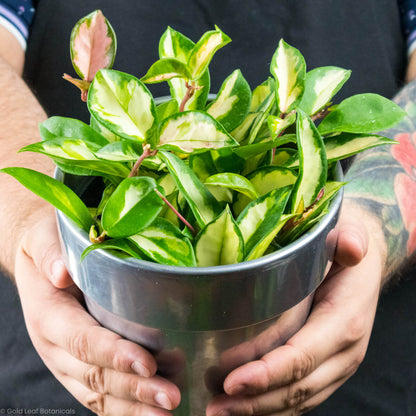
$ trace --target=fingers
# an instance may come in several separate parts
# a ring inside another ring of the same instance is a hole
[[[272,415],[276,414],[299,415],[311,409],[320,403],[331,394],[349,378],[352,376],[358,367],[359,362],[351,358],[356,355],[353,351],[347,350],[336,355],[315,370],[307,376],[293,383],[284,386],[278,389],[272,389],[261,394],[253,395],[239,395],[237,399],[230,396],[223,395],[210,403],[207,413],[210,416],[223,415],[227,411],[232,415]]]
[[[47,217],[35,224],[28,234],[26,233],[21,244],[23,251],[31,257],[39,270],[45,274],[55,287],[63,289],[74,284],[65,266],[62,255],[55,218],[47,215]]]
[[[83,405],[92,409],[100,414],[145,415],[166,415],[170,413],[160,408],[172,409],[178,405],[180,400],[180,392],[175,385],[160,377],[154,375],[157,369],[154,357],[145,349],[101,327],[83,308],[69,290],[59,290],[40,274],[33,260],[21,249],[17,254],[16,280],[21,298],[27,326],[31,339],[44,362],[54,374]]]
[[[99,415],[112,415],[135,416],[168,416],[172,414],[169,411],[161,408],[152,406],[148,404],[121,399],[108,394],[105,394],[92,391],[87,388],[82,384],[70,377],[64,377],[58,377],[59,381],[72,393],[74,397],[86,407]]]
[[[62,380],[72,378],[80,383],[90,392],[94,392],[103,396],[107,396],[107,401],[112,397],[128,401],[145,403],[152,406],[160,407],[170,410],[178,405],[178,396],[176,387],[161,377],[157,376],[148,378],[139,376],[135,374],[124,373],[107,368],[100,367],[96,365],[87,364],[76,359],[72,356],[59,348],[51,347],[49,354],[49,360],[55,362],[61,360],[62,364],[56,376]],[[175,396],[175,401],[171,401],[170,396]],[[87,399],[85,396],[82,401],[87,404]]]

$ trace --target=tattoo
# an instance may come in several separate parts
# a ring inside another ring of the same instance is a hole
[[[380,134],[398,141],[397,145],[374,148],[362,153],[355,158],[345,178],[349,182],[345,189],[345,197],[351,199],[381,220],[386,241],[387,252],[386,274],[390,275],[400,269],[416,251],[416,91],[416,82],[411,82],[395,97],[395,101],[408,113],[407,117],[398,125]]]

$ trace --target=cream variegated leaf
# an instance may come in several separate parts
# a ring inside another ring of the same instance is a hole
[[[276,98],[280,113],[286,114],[301,100],[303,95],[306,70],[306,66],[305,61],[301,53],[295,48],[289,45],[285,41],[281,40],[277,49],[273,56],[270,68],[271,73],[274,77],[276,81]]]

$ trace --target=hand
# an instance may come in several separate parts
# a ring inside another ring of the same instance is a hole
[[[383,247],[365,225],[364,213],[345,208],[338,225],[338,243],[334,265],[326,279],[316,292],[310,316],[304,326],[284,345],[266,354],[259,360],[250,362],[232,371],[225,380],[224,387],[226,394],[214,398],[208,406],[207,416],[244,415],[301,415],[324,401],[354,373],[364,358],[373,324],[380,288],[382,272]]]
[[[99,414],[164,416],[172,414],[167,411],[176,407],[180,400],[179,390],[174,384],[155,374],[157,367],[154,357],[145,349],[103,328],[85,311],[80,302],[80,293],[75,287],[63,264],[54,217],[51,216],[40,222],[27,233],[20,246],[16,258],[15,275],[28,331],[34,345],[42,359],[54,375],[69,391],[72,395],[86,407]]]

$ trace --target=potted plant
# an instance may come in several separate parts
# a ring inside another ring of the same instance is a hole
[[[84,294],[89,310],[103,325],[151,349],[162,364],[170,356],[168,368],[160,368],[161,373],[176,380],[183,390],[182,403],[176,414],[202,415],[209,396],[217,391],[225,374],[240,364],[256,358],[286,341],[303,323],[309,311],[312,293],[322,280],[333,256],[336,237],[331,231],[335,225],[341,203],[342,176],[338,161],[370,147],[395,142],[375,133],[396,124],[405,113],[393,102],[375,94],[354,95],[335,106],[330,102],[350,76],[350,71],[336,67],[320,67],[307,72],[304,58],[299,51],[281,40],[271,61],[271,77],[252,91],[239,69],[231,72],[216,95],[210,95],[209,64],[216,51],[231,41],[218,27],[206,33],[196,43],[169,27],[162,36],[159,45],[159,58],[141,79],[112,69],[116,50],[116,38],[112,27],[99,10],[77,22],[71,37],[71,59],[80,79],[63,77],[78,86],[91,114],[90,125],[71,118],[52,117],[39,125],[42,141],[25,147],[21,151],[35,151],[51,157],[58,167],[56,179],[25,168],[2,169],[57,208],[58,224],[69,271]],[[145,84],[168,81],[172,96],[154,100]]]

